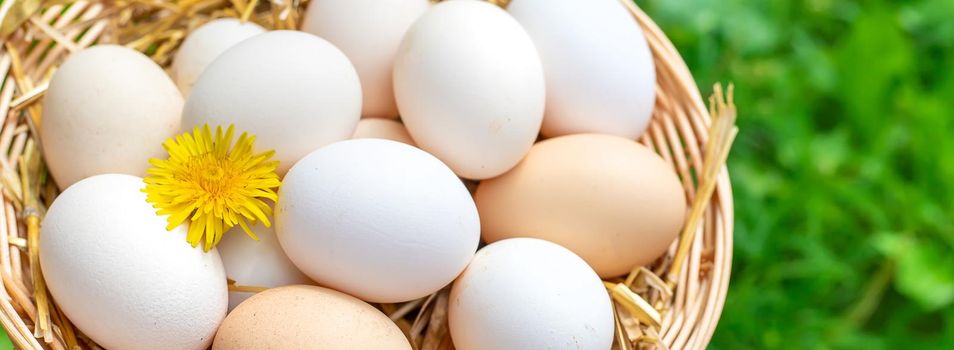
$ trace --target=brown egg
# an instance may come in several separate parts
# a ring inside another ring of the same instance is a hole
[[[615,136],[591,134],[577,134],[549,139],[535,144],[522,162],[505,175],[481,182],[475,195],[482,226],[482,236],[488,243],[514,237],[533,237],[555,242],[575,252],[588,262],[601,277],[613,277],[627,273],[635,266],[648,264],[663,254],[682,228],[687,206],[682,186],[672,167],[659,156],[644,146],[631,140]]]
[[[353,139],[368,138],[377,138],[386,139],[416,146],[413,140],[404,126],[401,122],[395,120],[379,118],[363,118],[358,124]]]
[[[399,328],[384,314],[370,305],[354,297],[329,289],[313,286],[296,285],[269,289],[244,301],[229,314],[219,328],[212,346],[212,350],[253,349],[280,349],[284,350],[305,349],[344,350],[356,349],[395,350],[410,350],[411,346]]]

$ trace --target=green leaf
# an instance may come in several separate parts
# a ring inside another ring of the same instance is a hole
[[[898,291],[916,301],[924,308],[932,311],[941,309],[954,303],[954,257],[940,244],[923,241],[913,237],[899,234],[885,234],[876,235],[875,243],[880,251],[895,261],[897,266],[895,284]]]

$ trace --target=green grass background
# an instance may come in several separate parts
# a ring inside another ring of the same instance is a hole
[[[735,82],[741,132],[730,161],[737,214],[733,276],[724,313],[710,348],[717,349],[954,349],[954,152],[954,0],[877,1],[831,0],[775,1],[751,0],[637,0],[678,46],[706,95],[714,82]],[[1,339],[0,349],[12,348],[6,339]]]
[[[888,1],[814,0],[796,1],[728,0],[639,0],[639,4],[660,24],[685,57],[704,93],[709,94],[713,82],[735,82],[741,132],[730,161],[737,213],[733,274],[725,310],[712,343],[714,349],[954,349],[954,120],[954,0]]]

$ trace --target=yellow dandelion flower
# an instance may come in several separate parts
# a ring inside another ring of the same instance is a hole
[[[255,137],[242,132],[233,148],[234,127],[230,125],[224,135],[221,127],[217,127],[214,138],[208,124],[201,128],[195,128],[192,133],[185,133],[166,140],[162,145],[169,154],[169,159],[150,159],[150,164],[155,167],[148,170],[149,176],[144,179],[146,186],[143,191],[147,194],[147,201],[157,208],[157,215],[168,215],[167,230],[171,230],[189,220],[187,240],[194,248],[202,240],[206,252],[219,243],[225,231],[238,225],[253,239],[258,239],[249,229],[249,225],[260,221],[268,228],[271,224],[268,217],[272,214],[271,207],[262,200],[277,201],[276,189],[281,183],[275,171],[279,162],[270,160],[275,151],[253,154]]]

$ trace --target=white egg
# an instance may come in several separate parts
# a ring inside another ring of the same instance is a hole
[[[210,345],[217,328],[225,316],[228,303],[226,278],[222,263],[215,249],[205,254],[201,247],[193,248],[186,241],[187,226],[179,226],[170,232],[166,230],[166,218],[157,215],[141,190],[144,186],[142,178],[128,175],[107,174],[87,178],[66,189],[52,204],[42,224],[39,255],[41,266],[50,292],[66,316],[85,334],[107,349],[205,349]]]
[[[143,54],[128,48],[112,45],[101,45],[89,48],[70,56],[53,76],[44,100],[42,121],[39,131],[47,164],[54,179],[61,189],[89,176],[108,173],[117,173],[144,176],[151,158],[165,158],[162,142],[178,133],[183,100],[176,86],[160,67]]]
[[[392,78],[392,70],[394,58],[404,34],[413,22],[430,7],[430,0],[311,0],[306,13],[302,30],[319,36],[333,43],[347,55],[358,72],[363,90],[363,117],[397,118],[398,113],[394,98]]]
[[[240,227],[235,227],[228,231],[217,246],[227,276],[241,286],[246,286],[272,288],[289,285],[314,283],[300,271],[286,256],[279,243],[273,228],[258,224],[250,227],[251,231],[258,237],[257,241],[248,236]],[[255,294],[254,293],[229,291],[229,310],[234,309],[240,303]]]
[[[176,53],[171,69],[171,74],[183,95],[188,95],[196,79],[209,64],[224,51],[238,43],[251,37],[266,32],[264,28],[252,22],[242,22],[238,19],[232,18],[223,18],[210,21],[197,28],[188,35]]]
[[[460,176],[471,179],[486,179],[502,174],[517,164],[527,152],[537,137],[543,116],[545,100],[545,85],[542,65],[531,39],[515,20],[499,7],[483,1],[462,0],[439,3],[426,12],[407,32],[396,59],[394,69],[395,94],[402,119],[418,146],[441,159]]]
[[[547,137],[579,133],[605,133],[635,139],[646,130],[654,110],[656,79],[652,54],[640,26],[619,0],[513,0],[507,9],[523,26],[532,38],[539,52],[546,74],[547,104],[541,133]]]
[[[482,248],[452,287],[448,312],[450,333],[457,350],[571,349],[592,350],[610,350],[614,337],[614,315],[610,299],[599,277],[582,259],[563,247],[543,240],[528,238],[514,238],[496,242]]]
[[[257,136],[256,148],[262,150],[275,150],[275,160],[281,162],[277,172],[282,175],[300,158],[323,145],[350,138],[360,117],[361,103],[361,89],[357,73],[343,53],[327,41],[310,34],[294,31],[271,31],[246,40],[227,50],[208,66],[196,82],[185,104],[182,123],[185,131],[204,124],[227,126],[234,123],[236,130]]]
[[[355,296],[370,302],[402,302],[426,296],[449,284],[464,268],[477,248],[480,230],[476,207],[466,188],[450,169],[433,156],[417,148],[394,141],[378,139],[360,139],[340,142],[322,148],[308,155],[289,171],[280,190],[275,217],[278,238],[289,257],[303,272],[320,284]]]

